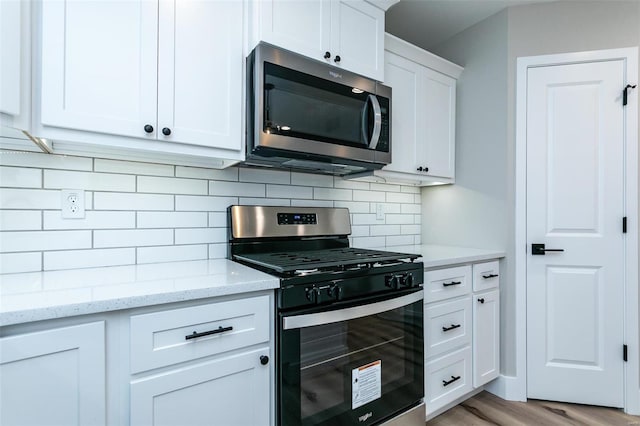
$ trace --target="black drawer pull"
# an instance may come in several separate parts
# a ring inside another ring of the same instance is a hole
[[[460,379],[462,377],[460,376],[451,376],[451,380],[448,381],[444,380],[443,381],[443,386],[445,386],[445,387]]]
[[[461,327],[461,324],[453,324],[449,327],[442,327],[442,331],[445,332]]]
[[[461,281],[452,281],[449,283],[443,283],[442,285],[445,287],[451,286],[463,284],[462,283]]]
[[[233,330],[233,326],[225,327],[221,327],[221,326],[217,329],[204,332],[198,333],[195,331],[190,335],[185,335],[185,340],[187,340],[201,337],[210,335],[217,334]]]
[[[476,300],[482,304],[486,303],[485,302],[485,299],[483,298],[479,298]]]
[[[483,280],[484,279],[488,279],[493,278],[500,276],[497,274],[491,274],[487,275],[482,275]]]

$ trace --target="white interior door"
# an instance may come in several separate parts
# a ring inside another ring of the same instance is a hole
[[[529,68],[527,78],[527,252],[527,397],[532,398],[619,407],[623,406],[623,379],[624,247],[622,220],[624,205],[624,119],[621,98],[625,70],[623,60]],[[563,249],[543,255],[532,255],[532,243],[546,244],[546,249]]]

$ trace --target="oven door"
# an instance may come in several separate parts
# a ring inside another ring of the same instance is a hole
[[[317,308],[293,314],[280,314],[278,398],[279,419],[280,425],[370,425],[391,417],[419,402],[424,397],[423,318],[423,292],[420,288],[395,293],[391,296],[373,298],[338,308]]]

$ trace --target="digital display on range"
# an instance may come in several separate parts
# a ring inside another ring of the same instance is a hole
[[[304,213],[306,214],[298,213],[278,213],[277,217],[279,225],[313,225],[317,224],[317,215],[314,213]]]

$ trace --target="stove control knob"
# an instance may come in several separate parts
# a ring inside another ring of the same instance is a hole
[[[399,285],[400,276],[394,274],[392,275],[387,275],[385,278],[385,285],[393,289],[398,289]]]
[[[316,304],[320,303],[320,290],[316,287],[312,287],[310,288],[306,288],[305,292],[307,300],[308,300],[312,303]]]
[[[409,273],[404,274],[402,278],[402,285],[406,286],[407,287],[413,287],[414,285],[414,278],[413,274],[409,272]]]
[[[328,296],[336,301],[338,301],[342,299],[342,294],[343,288],[338,285],[335,284],[330,286],[327,290],[327,292]]]

